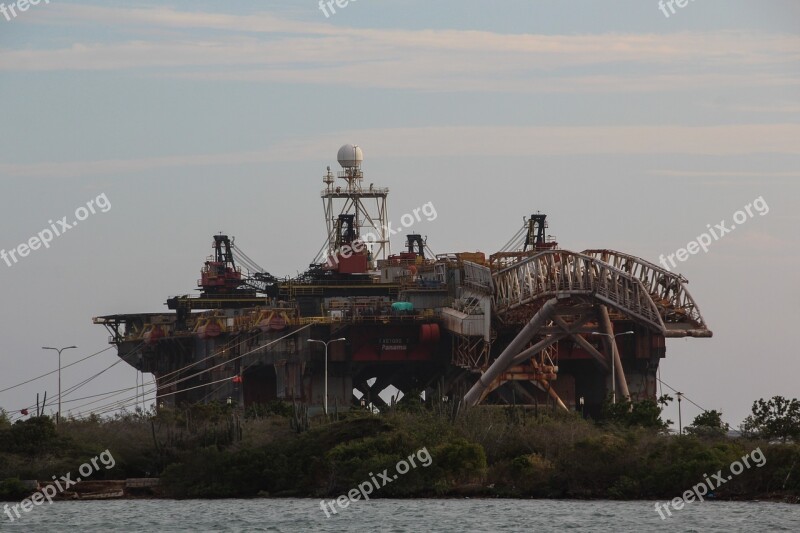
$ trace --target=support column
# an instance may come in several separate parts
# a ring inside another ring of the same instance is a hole
[[[546,302],[501,354],[472,387],[464,397],[465,405],[473,406],[479,403],[486,388],[490,386],[502,373],[512,366],[515,358],[521,350],[536,334],[553,312],[558,300],[554,298]]]
[[[609,337],[605,337],[611,345],[611,352],[617,380],[620,391],[627,401],[631,400],[626,378],[619,354],[612,324],[610,320],[609,314],[606,306],[600,305],[600,311],[601,327]]]

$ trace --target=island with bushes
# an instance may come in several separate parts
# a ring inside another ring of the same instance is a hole
[[[119,414],[110,418],[63,419],[58,428],[48,416],[34,416],[10,424],[8,415],[0,413],[0,500],[17,501],[31,495],[31,480],[51,480],[107,449],[114,455],[114,468],[97,471],[85,484],[135,479],[147,491],[126,491],[129,497],[206,498],[306,497],[328,498],[347,493],[380,473],[393,472],[398,463],[423,448],[431,459],[429,465],[418,465],[373,491],[369,498],[486,497],[580,499],[672,499],[693,486],[756,451],[764,458],[712,490],[707,498],[800,502],[800,401],[778,397],[756,401],[740,432],[730,432],[718,411],[705,411],[679,435],[667,431],[668,421],[662,420],[662,405],[669,400],[608,403],[598,421],[541,406],[483,406],[464,409],[445,401],[424,403],[405,399],[381,413],[358,409],[312,418],[302,406],[278,403],[242,409],[227,405],[198,405],[183,409]]]

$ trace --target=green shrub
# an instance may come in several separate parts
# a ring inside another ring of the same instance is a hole
[[[48,417],[42,417],[32,417],[27,420],[19,421],[4,429],[0,430],[0,449],[6,452],[32,456],[60,451],[71,444],[59,436],[52,420]]]
[[[9,478],[4,480],[0,481],[0,501],[12,501],[21,500],[29,496],[32,491],[25,486],[19,478]]]

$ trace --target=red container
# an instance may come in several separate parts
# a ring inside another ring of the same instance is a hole
[[[198,335],[201,339],[210,338],[216,337],[220,335],[222,331],[220,325],[216,322],[211,322],[198,328]]]
[[[338,256],[338,272],[344,274],[362,274],[368,272],[368,263],[367,256],[362,254],[355,254],[348,258],[341,255]]]
[[[143,340],[145,344],[152,344],[156,342],[161,338],[164,337],[164,332],[162,328],[158,327],[155,327],[143,334]]]
[[[422,324],[420,331],[420,342],[423,344],[435,344],[439,342],[440,338],[440,330],[438,324]]]

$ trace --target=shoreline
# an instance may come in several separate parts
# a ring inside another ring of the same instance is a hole
[[[483,500],[531,500],[569,502],[646,502],[669,501],[669,499],[650,498],[640,499],[584,498],[560,498],[522,497],[478,495],[474,496],[439,496],[379,497],[369,499],[387,501],[394,500],[400,501],[411,500]],[[153,500],[164,501],[209,501],[242,500],[246,501],[255,500],[306,500],[315,501],[326,500],[333,497],[293,496],[257,496],[248,498],[244,497],[188,498],[181,498],[165,496],[146,496],[126,495],[118,497],[95,498],[91,497],[73,498],[54,498],[53,502],[80,502]],[[765,496],[753,499],[749,498],[707,498],[703,503],[712,503],[716,502],[727,503],[735,502],[744,503],[781,503],[789,505],[800,505],[800,496]],[[10,503],[20,501],[0,499],[0,503]]]
[[[122,501],[151,500],[174,501],[193,501],[256,500],[289,500],[293,499],[318,501],[333,498],[333,496],[285,495],[258,495],[251,497],[218,497],[196,498],[182,498],[158,494],[132,494],[112,495],[110,491],[103,493],[92,492],[81,495],[80,492],[74,491],[67,494],[52,498],[54,502]],[[584,501],[590,502],[605,501],[628,502],[649,502],[668,501],[673,498],[639,498],[581,497],[551,497],[496,495],[474,492],[465,492],[461,494],[439,495],[435,496],[420,494],[420,495],[381,497],[377,494],[370,500],[461,500],[465,499],[482,500],[542,500],[579,502]],[[721,497],[706,497],[704,502],[712,502],[783,503],[791,505],[800,505],[800,496],[792,494],[771,493],[750,497],[727,496]],[[128,480],[111,480],[91,483],[100,484],[118,485]],[[0,502],[8,503],[20,500],[0,498]],[[23,499],[31,497],[37,492],[33,492]]]

